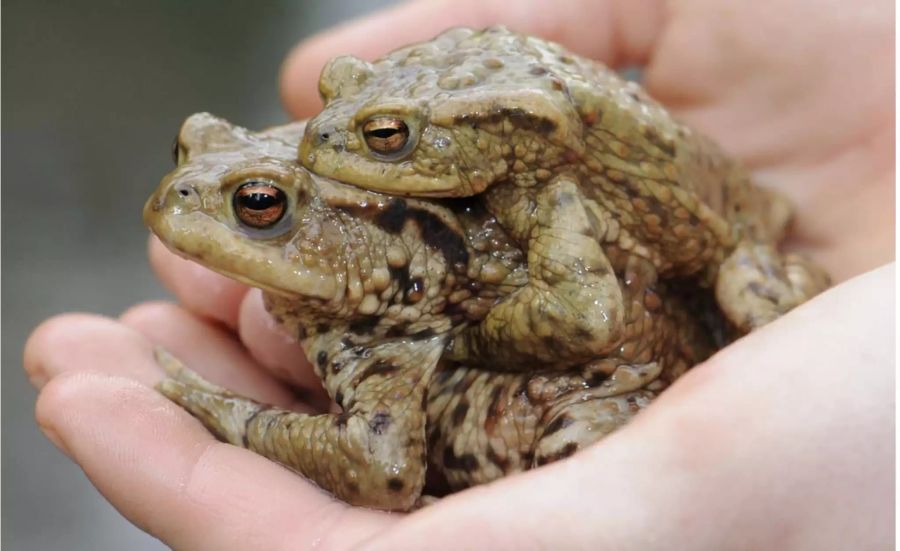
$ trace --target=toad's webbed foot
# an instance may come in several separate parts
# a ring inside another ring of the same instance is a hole
[[[653,391],[645,389],[612,396],[591,398],[576,396],[566,403],[550,410],[539,433],[534,449],[533,467],[544,465],[570,456],[579,450],[593,444],[630,421],[633,417],[650,404],[657,394]]]
[[[716,299],[727,318],[742,332],[749,332],[772,321],[826,289],[831,284],[828,275],[820,268],[803,257],[795,254],[781,255],[772,244],[742,242],[720,267],[716,282]]]
[[[491,209],[496,211],[503,224],[527,243],[529,282],[494,307],[481,322],[456,337],[449,352],[449,358],[476,364],[488,364],[495,368],[514,370],[530,369],[537,365],[552,368],[567,368],[613,350],[622,339],[624,306],[619,281],[602,249],[595,225],[584,206],[585,199],[574,181],[561,177],[537,194],[532,202],[522,195],[501,196],[507,191],[500,189],[487,199]]]
[[[417,504],[424,484],[425,416],[420,407],[432,368],[420,366],[364,371],[356,388],[356,396],[366,396],[345,404],[345,413],[309,415],[262,404],[235,394],[206,381],[168,354],[158,351],[157,359],[171,377],[156,385],[161,393],[190,412],[221,440],[253,451],[295,470],[348,503],[387,510],[409,510]],[[436,361],[441,348],[436,345],[432,360]],[[384,361],[376,352],[371,356],[375,362]]]

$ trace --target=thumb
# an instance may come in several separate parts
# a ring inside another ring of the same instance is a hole
[[[371,59],[398,47],[428,39],[453,26],[483,27],[502,23],[516,31],[535,35],[564,44],[577,53],[597,59],[613,66],[646,61],[663,23],[663,10],[658,0],[564,0],[557,2],[534,0],[511,2],[507,0],[437,0],[433,1],[413,1],[348,22],[301,42],[288,56],[282,68],[281,83],[282,99],[289,113],[298,118],[313,115],[320,107],[317,88],[319,73],[326,62],[337,55],[348,54]]]

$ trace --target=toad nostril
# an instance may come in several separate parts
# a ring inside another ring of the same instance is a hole
[[[318,128],[315,134],[315,141],[314,139],[316,145],[322,145],[333,141],[339,139],[334,127],[330,125]]]
[[[196,195],[196,191],[192,185],[185,183],[178,183],[174,186],[174,190],[180,197],[185,199]]]

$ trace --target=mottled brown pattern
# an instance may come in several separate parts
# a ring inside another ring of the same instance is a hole
[[[617,346],[567,367],[551,361],[524,369],[500,355],[486,363],[488,349],[465,358],[447,348],[470,328],[479,326],[497,307],[529,287],[531,268],[540,264],[546,278],[565,277],[559,268],[571,265],[534,257],[540,246],[526,250],[485,207],[483,198],[446,200],[398,199],[320,178],[304,170],[294,158],[303,123],[253,133],[203,113],[187,119],[179,135],[180,163],[148,201],[144,216],[150,228],[172,249],[217,271],[263,289],[266,307],[291,335],[297,335],[329,394],[342,409],[341,413],[309,415],[258,404],[204,381],[164,352],[158,358],[170,375],[159,390],[191,412],[222,440],[247,448],[288,466],[349,503],[384,509],[409,510],[427,493],[440,495],[568,456],[626,423],[671,381],[724,344],[730,331],[708,290],[689,278],[678,282],[658,277],[655,263],[627,248],[608,248],[609,264],[585,267],[616,283]],[[290,198],[284,218],[262,231],[243,226],[229,206],[235,189],[251,179],[264,179]],[[568,228],[589,241],[590,226],[605,223],[604,213],[587,216],[569,183],[546,191],[549,206],[532,212],[548,227]],[[564,314],[546,329],[546,320],[534,318],[530,330],[542,339],[522,341],[536,355],[568,318]],[[567,251],[569,261],[585,262],[578,248]],[[570,359],[583,352],[570,342]],[[589,334],[592,328],[575,323],[574,328]]]
[[[368,189],[412,197],[481,197],[489,210],[527,254],[529,282],[454,340],[450,356],[488,364],[499,361],[526,369],[555,364],[562,370],[615,350],[621,342],[623,301],[616,276],[632,256],[648,260],[660,278],[694,279],[695,285],[715,288],[717,300],[731,323],[743,333],[759,327],[825,289],[829,280],[821,269],[798,257],[785,257],[775,250],[789,223],[791,208],[781,196],[753,184],[746,170],[707,138],[678,122],[635,83],[625,81],[603,65],[568,52],[561,45],[496,27],[481,31],[462,28],[450,30],[429,41],[404,47],[370,63],[346,55],[332,60],[321,75],[320,88],[326,104],[323,112],[309,122],[298,156],[311,171]],[[391,121],[408,129],[408,140],[394,153],[371,153],[360,130],[368,120]]]

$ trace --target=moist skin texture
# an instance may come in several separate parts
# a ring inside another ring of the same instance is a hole
[[[719,307],[738,331],[744,334],[774,319],[828,287],[827,274],[797,255],[781,255],[775,247],[788,227],[792,209],[783,197],[752,184],[745,169],[707,138],[676,121],[635,83],[623,80],[605,66],[571,53],[557,44],[497,27],[484,30],[452,29],[430,41],[405,47],[370,63],[348,56],[335,58],[324,68],[319,85],[326,108],[308,124],[299,152],[300,162],[310,170],[366,189],[412,197],[478,197],[527,256],[529,282],[454,339],[449,356],[473,363],[503,362],[527,370],[537,365],[564,369],[618,349],[625,338],[627,302],[620,285],[622,275],[638,258],[652,279],[691,281],[693,286],[713,288]]]
[[[441,495],[567,457],[627,422],[670,382],[721,346],[727,327],[707,290],[659,280],[654,265],[638,255],[627,255],[615,280],[621,303],[619,345],[563,371],[552,365],[523,370],[499,360],[491,364],[447,355],[447,344],[530,284],[526,255],[478,199],[421,200],[387,196],[317,177],[298,165],[295,156],[303,122],[254,133],[207,114],[196,114],[183,123],[175,146],[176,166],[145,205],[144,220],[170,249],[214,270],[263,289],[267,310],[300,342],[341,413],[307,415],[253,402],[205,381],[162,350],[157,359],[171,376],[158,385],[161,392],[188,410],[222,440],[255,451],[294,470],[350,504],[390,510],[409,510],[426,495]],[[277,187],[285,198],[284,216],[262,230],[243,223],[233,197],[247,184]],[[536,338],[531,347],[554,346],[553,338]]]

